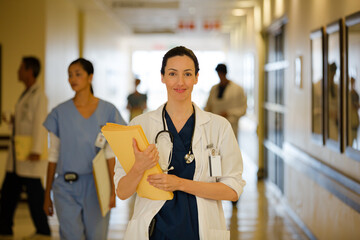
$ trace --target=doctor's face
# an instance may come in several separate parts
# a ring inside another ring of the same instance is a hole
[[[168,100],[183,101],[187,100],[191,101],[191,94],[194,86],[198,81],[198,75],[200,74],[195,74],[195,66],[193,61],[189,56],[183,55],[185,56],[175,56],[168,59],[166,64],[165,69],[164,75],[162,75],[162,82],[166,85],[168,97]]]
[[[18,79],[19,81],[24,83],[26,84],[29,78],[32,73],[32,70],[30,68],[28,69],[27,70],[24,62],[21,62],[20,66],[18,70]]]
[[[72,89],[76,92],[85,91],[87,90],[90,91],[91,82],[92,80],[93,74],[88,74],[84,69],[80,63],[77,63],[70,65],[68,69],[68,74],[69,78],[68,80],[70,84]]]

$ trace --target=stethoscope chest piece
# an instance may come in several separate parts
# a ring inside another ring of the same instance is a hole
[[[185,159],[187,164],[190,164],[195,158],[194,154],[190,152],[184,156],[184,160]]]

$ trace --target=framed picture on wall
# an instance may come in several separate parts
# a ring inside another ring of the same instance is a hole
[[[345,70],[346,68],[345,81],[345,91],[346,95],[345,99],[346,103],[345,132],[345,150],[347,155],[356,160],[360,161],[360,130],[359,126],[360,120],[360,64],[359,58],[360,54],[360,12],[358,12],[345,18],[345,44],[346,48],[345,55],[346,63]]]
[[[312,103],[311,112],[312,110],[311,119],[311,123],[312,139],[316,142],[320,144],[325,144],[324,131],[324,93],[324,36],[324,28],[320,28],[311,32],[310,37],[311,59],[311,91]]]
[[[325,54],[325,82],[325,142],[326,146],[336,151],[342,152],[343,124],[342,125],[343,116],[342,105],[343,69],[343,53],[344,55],[343,46],[343,23],[341,19],[331,24],[327,25],[326,29]]]

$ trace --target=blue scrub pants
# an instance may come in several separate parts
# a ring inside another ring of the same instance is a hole
[[[60,236],[62,240],[71,240],[75,239],[80,240],[84,239],[89,240],[105,240],[107,237],[107,233],[109,224],[110,212],[104,217],[102,217],[95,186],[94,179],[92,174],[88,174],[86,175],[79,175],[78,181],[70,183],[65,181],[62,175],[58,176],[55,180],[53,186],[53,190],[55,207],[59,222],[60,228]]]

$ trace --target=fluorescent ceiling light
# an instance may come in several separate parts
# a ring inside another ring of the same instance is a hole
[[[242,9],[233,9],[232,11],[232,15],[237,16],[244,16],[246,13],[246,11]]]

